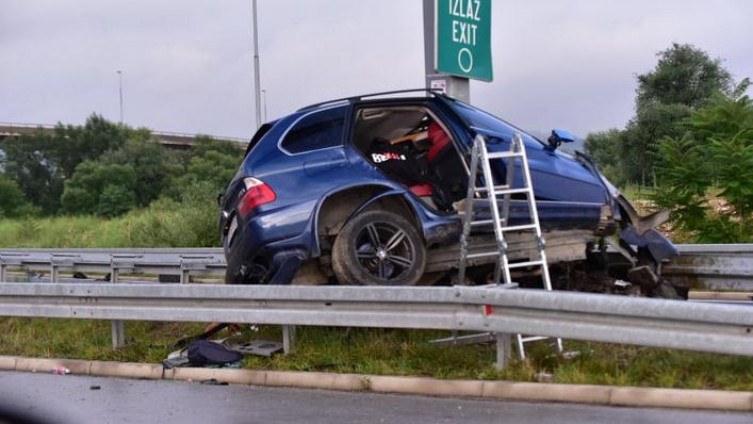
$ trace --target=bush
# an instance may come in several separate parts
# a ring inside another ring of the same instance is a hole
[[[0,218],[5,217],[13,217],[25,214],[30,210],[26,200],[24,194],[16,182],[0,175]]]
[[[133,221],[133,245],[140,247],[218,247],[220,242],[217,227],[218,208],[216,202],[217,191],[213,185],[205,182],[196,184],[182,195],[180,201],[164,198],[154,202]]]
[[[687,122],[688,132],[681,138],[664,138],[658,148],[663,161],[659,169],[662,185],[653,198],[659,208],[672,209],[672,218],[679,229],[687,232],[700,242],[724,243],[753,241],[753,103],[749,97],[743,96],[736,99],[719,94],[705,107],[693,113]]]

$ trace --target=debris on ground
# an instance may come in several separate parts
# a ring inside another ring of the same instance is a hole
[[[554,379],[554,375],[549,373],[539,372],[541,373],[537,373],[534,375],[534,379],[539,382],[552,382]]]
[[[231,340],[241,335],[241,325],[237,324],[214,323],[207,326],[201,334],[196,335],[179,340],[174,345],[179,349],[169,354],[162,362],[165,369],[187,366],[215,368],[242,368],[242,359],[244,355],[256,355],[268,357],[284,351],[283,343],[261,340],[254,340],[235,344]],[[231,335],[223,339],[209,340],[210,337],[215,336],[221,331],[226,329]],[[257,326],[249,326],[251,331],[259,331]]]
[[[51,369],[52,374],[61,375],[63,375],[70,374],[70,370],[67,368],[63,366],[57,366]]]

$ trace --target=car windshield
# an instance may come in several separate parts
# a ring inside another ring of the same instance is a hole
[[[471,127],[497,134],[503,138],[510,139],[516,133],[520,133],[544,145],[542,141],[523,130],[503,120],[484,111],[457,100],[451,99],[450,104],[454,109]]]

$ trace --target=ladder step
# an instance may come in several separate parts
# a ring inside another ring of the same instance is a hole
[[[532,261],[517,263],[508,264],[508,268],[512,269],[516,268],[520,268],[532,266],[544,266],[544,265],[543,261],[539,260],[535,260],[537,261]]]
[[[465,257],[468,259],[475,259],[479,258],[495,256],[499,256],[500,255],[499,251],[491,251],[489,252],[485,252],[469,254]]]
[[[518,231],[535,229],[536,228],[535,224],[525,224],[527,225],[522,225],[506,227],[502,227],[502,231],[508,232],[511,231]],[[495,224],[493,219],[488,219],[484,220],[471,221],[471,226],[482,226]],[[504,223],[504,220],[499,221]]]
[[[491,159],[500,159],[507,158],[522,157],[522,153],[520,152],[513,152],[507,151],[509,152],[498,152],[488,153],[488,158]]]
[[[494,220],[492,219],[487,219],[489,220],[485,220],[471,221],[471,225],[474,226],[479,226],[490,225],[494,224]]]
[[[476,193],[484,193],[488,191],[488,187],[477,187],[474,189]],[[507,185],[498,185],[500,186],[495,186],[493,187],[493,191],[508,189],[510,187]]]
[[[524,343],[529,342],[544,340],[546,340],[551,338],[553,337],[541,336],[531,336],[527,337],[521,337],[520,341]]]
[[[536,229],[538,227],[534,224],[524,224],[526,225],[521,225],[505,227],[501,227],[502,231],[507,232],[517,231],[528,230]]]
[[[530,192],[530,188],[515,188],[513,189],[509,189],[495,190],[494,193],[496,195],[502,195],[513,194],[526,193],[526,194]]]

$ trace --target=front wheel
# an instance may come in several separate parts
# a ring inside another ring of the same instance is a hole
[[[333,269],[338,280],[342,284],[381,285],[415,285],[422,276],[426,262],[426,255],[423,241],[412,224],[402,216],[388,211],[379,210],[361,213],[344,225],[333,244],[332,259]]]

